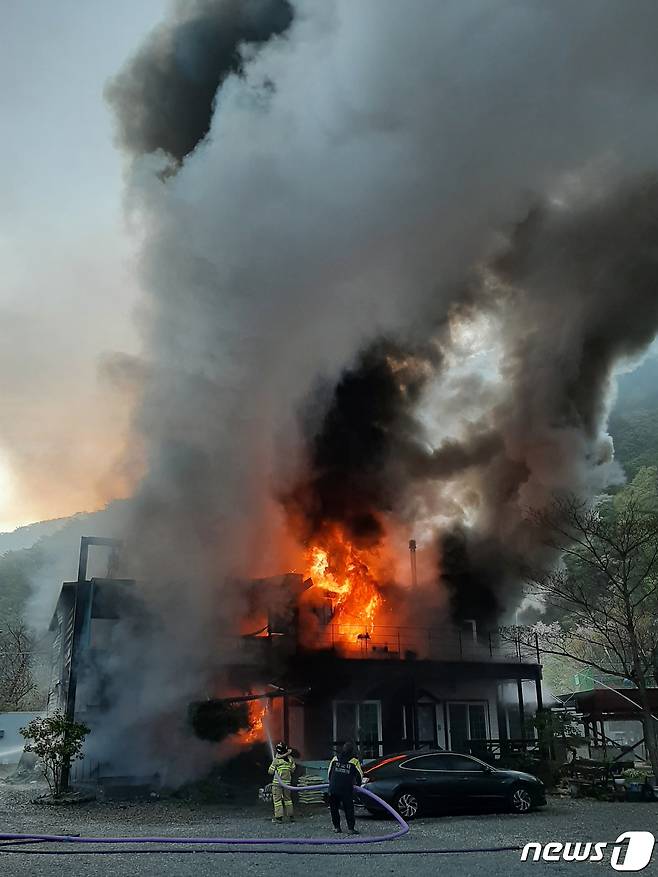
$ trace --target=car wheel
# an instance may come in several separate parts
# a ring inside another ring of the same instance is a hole
[[[400,815],[406,820],[410,820],[416,818],[420,813],[421,809],[419,799],[414,793],[407,791],[403,791],[398,794],[395,800],[395,808]]]
[[[510,808],[513,812],[520,813],[525,813],[531,810],[532,806],[532,797],[529,789],[523,785],[516,785],[510,790],[509,801]]]

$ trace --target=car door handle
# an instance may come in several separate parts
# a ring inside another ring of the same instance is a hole
[[[427,782],[427,778],[423,777],[418,777],[417,780],[417,782]]]

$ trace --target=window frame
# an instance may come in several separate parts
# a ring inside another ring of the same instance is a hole
[[[470,706],[484,706],[485,728],[485,734],[484,741],[489,741],[491,737],[490,705],[488,699],[472,699],[470,700],[450,700],[446,701],[446,716],[447,720],[446,739],[449,748],[448,751],[452,751],[452,724],[450,712],[451,705],[462,705],[466,706],[467,728],[467,739],[472,741],[471,732],[471,727]],[[463,753],[454,753],[457,754],[465,754]],[[466,757],[474,757],[470,755]]]
[[[382,705],[381,700],[373,699],[355,700],[357,699],[338,699],[332,701],[333,737],[333,744],[336,745],[338,741],[337,728],[337,708],[339,704],[349,704],[354,706],[356,710],[356,722],[355,726],[357,733],[361,726],[361,705],[374,704],[377,710],[377,731],[378,737],[373,748],[376,748],[378,754],[373,757],[383,757],[382,718]],[[362,749],[364,741],[358,739],[354,742]]]

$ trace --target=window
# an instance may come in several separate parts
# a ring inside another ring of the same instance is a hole
[[[401,764],[402,768],[410,770],[445,770],[450,769],[445,765],[446,756],[433,754],[431,755],[418,756],[410,759]]]
[[[443,770],[458,771],[478,772],[484,769],[481,764],[467,757],[459,755],[446,755],[445,758],[446,764]]]
[[[374,758],[383,754],[383,747],[381,737],[381,703],[377,701],[364,701],[360,702],[346,701],[334,701],[334,744],[340,744],[346,741],[353,741],[359,746],[362,757],[367,758]]]
[[[486,740],[488,736],[488,715],[486,702],[477,702],[471,703],[461,702],[450,702],[448,706],[450,749],[457,752],[468,751],[468,741],[477,740]]]
[[[447,754],[435,754],[413,757],[404,762],[401,767],[408,770],[478,772],[483,769],[482,765],[473,759],[464,756],[445,753]]]

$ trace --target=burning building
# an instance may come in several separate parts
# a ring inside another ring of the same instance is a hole
[[[540,654],[500,640],[497,633],[480,628],[474,618],[460,625],[412,626],[393,623],[380,588],[363,555],[354,556],[340,545],[344,566],[329,568],[328,554],[314,548],[308,552],[309,576],[291,574],[240,583],[248,593],[242,634],[223,641],[224,667],[215,682],[215,696],[188,705],[189,734],[215,743],[214,757],[220,759],[267,739],[284,738],[306,759],[322,759],[348,739],[356,742],[364,759],[408,749],[439,747],[472,752],[506,752],[511,747],[524,746],[527,735],[525,720],[542,706]],[[102,737],[115,688],[111,673],[123,638],[138,636],[149,628],[148,608],[141,603],[137,582],[107,578],[86,580],[86,559],[81,559],[79,580],[63,586],[51,627],[55,635],[51,708],[57,707],[92,726],[92,753],[94,735]],[[108,781],[121,768],[97,754],[76,767],[75,778]],[[412,540],[410,597],[414,594],[415,544]],[[92,545],[112,540],[83,539],[83,553]],[[139,724],[139,704],[135,704],[135,722]]]
[[[334,0],[180,0],[108,86],[107,98],[116,115],[134,226],[141,238],[143,362],[119,357],[122,373],[133,375],[139,402],[134,424],[146,471],[122,514],[123,564],[115,574],[132,578],[152,622],[117,633],[105,665],[108,710],[94,746],[100,759],[179,764],[182,775],[218,753],[190,736],[188,704],[273,691],[299,694],[269,699],[268,722],[306,754],[326,754],[334,742],[353,735],[369,753],[429,742],[461,748],[467,741],[518,736],[525,712],[541,701],[537,656],[508,652],[493,631],[522,604],[525,573],[560,560],[528,511],[547,509],[554,495],[568,491],[590,498],[621,477],[606,426],[616,366],[646,350],[658,328],[656,237],[658,198],[653,131],[658,111],[646,72],[656,68],[651,3],[554,5],[501,3],[493,16],[484,4]],[[416,581],[409,582],[408,538],[418,542]]]

